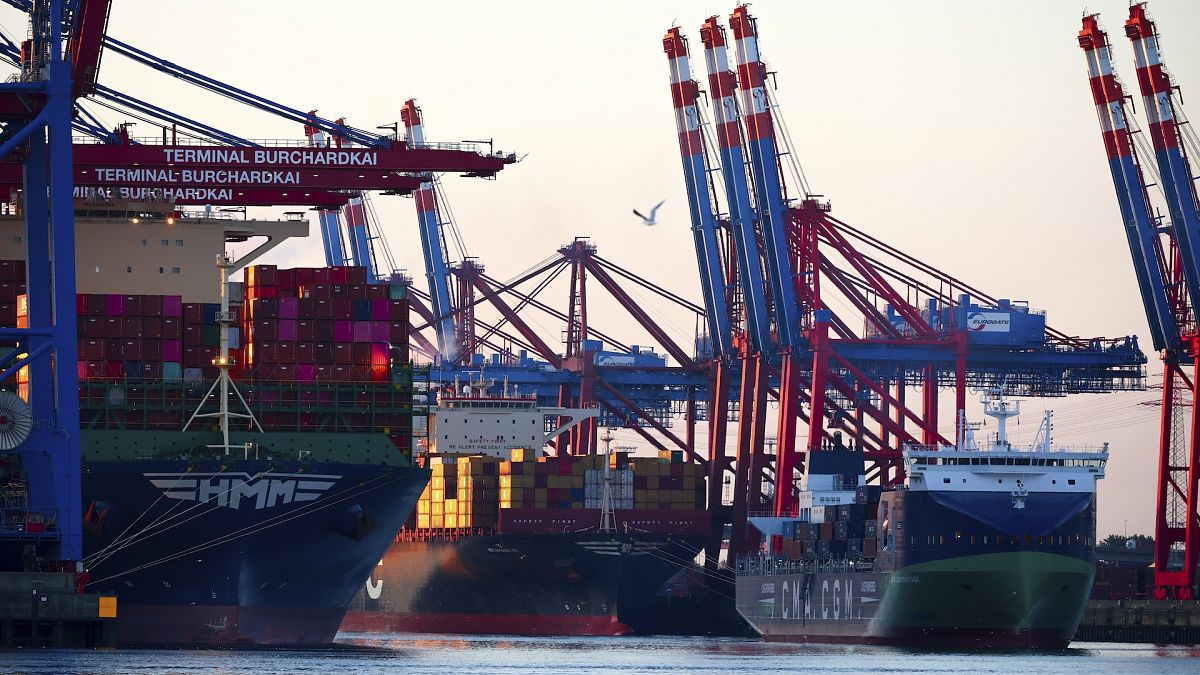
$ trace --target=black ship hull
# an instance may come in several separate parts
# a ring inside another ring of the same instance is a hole
[[[692,560],[703,543],[700,535],[586,534],[503,534],[468,536],[453,540],[397,541],[389,549],[362,590],[355,597],[341,629],[350,631],[544,635],[623,635],[637,633],[652,610],[652,599],[668,579]]]
[[[83,497],[86,506],[85,555],[90,576],[89,591],[119,596],[118,643],[128,645],[316,645],[331,643],[350,602],[412,510],[429,474],[416,468],[363,464],[278,460],[133,460],[84,462]]]

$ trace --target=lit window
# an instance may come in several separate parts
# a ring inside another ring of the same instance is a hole
[[[99,273],[101,272],[101,268],[98,264],[96,267],[95,265],[95,273]]]

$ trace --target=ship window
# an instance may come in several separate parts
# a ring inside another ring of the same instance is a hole
[[[1073,479],[1068,479],[1068,484],[1071,485],[1075,485],[1076,481]]]
[[[1017,543],[1017,539],[1015,535],[1010,535],[1009,540],[1010,545],[1016,545]]]
[[[944,544],[944,535],[938,535],[938,544]]]
[[[178,239],[176,241],[175,239],[175,244],[177,247],[181,247],[185,244],[184,243],[182,239]]]
[[[1056,480],[1053,480],[1052,478],[1052,484],[1056,484]]]
[[[1027,533],[1024,538],[1024,541],[1026,545],[1030,545],[1032,542],[1032,537],[1031,535]]]
[[[172,267],[172,273],[175,274],[180,274],[181,272],[181,268],[179,267]]]
[[[983,535],[983,544],[986,545],[988,544],[988,535]]]
[[[971,534],[970,539],[970,544],[975,546],[976,542],[976,536]]]
[[[20,236],[13,236],[13,243],[18,244],[22,243],[22,237]]]
[[[164,273],[164,268],[159,266],[158,271],[160,274]]]
[[[143,246],[147,246],[148,244],[148,240],[146,239],[142,239],[141,242]]]
[[[95,267],[95,273],[100,273],[101,269],[102,268],[98,265],[96,266]]]
[[[960,531],[956,531],[955,535],[955,539],[957,540],[961,540],[962,538],[962,532]]]
[[[949,484],[951,481],[951,479],[949,478],[944,478],[943,481],[944,483]]]
[[[131,273],[132,272],[132,268],[131,266],[127,266],[127,273]]]
[[[162,239],[161,242],[161,246],[169,246],[169,239]]]

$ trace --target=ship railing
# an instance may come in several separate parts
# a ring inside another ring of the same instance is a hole
[[[816,560],[796,560],[782,556],[762,552],[738,558],[735,571],[739,576],[760,575],[770,576],[788,574],[844,573],[871,571],[874,567],[874,558],[843,558]]]

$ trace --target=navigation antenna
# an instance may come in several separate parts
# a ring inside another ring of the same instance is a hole
[[[996,436],[996,446],[1011,446],[1007,439],[1006,424],[1008,418],[1018,416],[1020,412],[1020,401],[1011,404],[1005,400],[1003,390],[1003,385],[988,391],[983,395],[984,414],[997,420],[998,429]]]
[[[212,362],[219,370],[218,377],[184,426],[182,431],[187,431],[192,422],[198,418],[219,418],[223,443],[206,445],[210,448],[221,448],[227,457],[231,448],[229,434],[230,418],[249,419],[261,434],[263,429],[235,384],[229,376],[229,370],[236,362],[229,352],[229,329],[235,322],[235,318],[229,307],[229,274],[234,265],[232,258],[225,254],[217,254],[216,263],[220,277],[221,307],[216,317],[220,332],[220,353]],[[217,412],[203,413],[201,412],[209,398],[219,389],[219,408]],[[236,396],[246,413],[230,411],[229,396],[231,390]],[[240,447],[243,451],[244,458],[248,459],[250,443]]]

